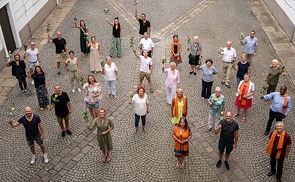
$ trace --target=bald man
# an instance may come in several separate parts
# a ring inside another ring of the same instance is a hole
[[[34,164],[36,159],[36,153],[34,145],[34,140],[39,145],[43,153],[44,160],[45,164],[49,162],[46,151],[44,143],[43,144],[44,134],[43,125],[38,115],[32,113],[32,109],[30,107],[26,107],[25,110],[25,115],[21,117],[18,121],[14,122],[13,122],[11,118],[8,119],[8,122],[13,128],[18,126],[21,124],[23,124],[25,129],[26,137],[26,139],[32,153],[31,165],[32,164]]]

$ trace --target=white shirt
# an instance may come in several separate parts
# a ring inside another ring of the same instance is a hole
[[[149,66],[152,65],[152,59],[149,57],[148,56],[145,60],[144,56],[139,56],[140,62],[140,71],[147,73],[150,73],[150,69]]]
[[[117,65],[116,67],[115,63],[111,62],[111,64],[110,68],[108,64],[105,64],[104,69],[104,79],[107,81],[111,81],[116,80],[116,76],[115,72],[119,70],[117,70]]]
[[[149,39],[142,38],[140,42],[143,44],[142,47],[143,52],[144,50],[149,51],[154,47],[154,43],[153,43],[152,39],[148,38]]]
[[[26,50],[26,52],[28,56],[28,60],[30,63],[34,63],[38,61],[37,55],[38,57],[39,52],[37,48],[33,48],[35,49],[33,50],[30,49]]]
[[[138,116],[142,116],[146,115],[147,111],[147,105],[145,104],[149,104],[149,102],[147,94],[144,94],[144,98],[140,99],[138,94],[137,94],[133,96],[132,101],[134,105],[134,110],[135,114],[140,115]]]
[[[223,49],[223,53],[224,53],[222,57],[222,60],[225,62],[229,63],[237,56],[236,53],[235,49],[231,47],[228,51],[228,48],[226,47],[224,48]]]
[[[248,93],[245,95],[249,94],[250,94],[250,93],[255,91],[255,84],[254,83],[250,81],[249,90],[248,88]],[[241,81],[240,82],[238,86],[238,90],[240,90],[240,88],[243,82],[243,80]],[[245,99],[252,99],[253,97],[253,95],[250,96]],[[239,96],[238,92],[237,91],[236,96]]]

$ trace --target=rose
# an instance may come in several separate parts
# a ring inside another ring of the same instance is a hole
[[[244,35],[242,31],[240,34],[241,38],[242,41],[244,39]]]
[[[213,101],[213,102],[217,102],[218,100],[218,98],[214,98]]]
[[[223,117],[224,113],[224,112],[220,112],[220,113]]]

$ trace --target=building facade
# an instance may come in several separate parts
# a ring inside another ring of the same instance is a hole
[[[0,0],[0,61],[0,71],[4,68],[6,63],[4,57],[8,55],[8,51],[14,52],[17,49],[22,47],[23,41],[29,39],[37,29],[44,21],[57,5],[59,0]]]

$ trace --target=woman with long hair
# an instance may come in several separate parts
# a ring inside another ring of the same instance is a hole
[[[118,17],[115,18],[113,23],[108,20],[108,18],[106,18],[106,21],[113,27],[112,38],[110,53],[109,55],[113,58],[117,57],[120,58],[122,57],[122,48],[121,44],[122,38],[122,27],[119,21]]]
[[[75,21],[75,27],[80,29],[80,47],[81,51],[85,57],[87,56],[90,51],[89,47],[86,45],[89,43],[88,40],[89,30],[87,26],[86,25],[84,20],[80,20],[80,24],[78,27]]]
[[[40,66],[36,66],[34,72],[31,76],[32,79],[34,80],[36,92],[38,100],[38,105],[39,103],[40,110],[42,110],[46,107],[49,108],[49,101],[47,88],[47,84],[45,78],[45,74]]]

